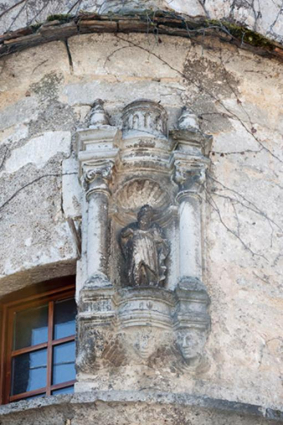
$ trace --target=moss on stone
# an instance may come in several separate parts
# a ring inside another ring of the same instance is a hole
[[[47,17],[47,21],[49,22],[57,20],[61,22],[70,22],[74,17],[73,15],[67,14],[55,14]]]
[[[239,25],[227,21],[215,20],[206,20],[207,27],[212,26],[212,25],[217,27],[221,30],[226,32],[231,35],[242,43],[246,43],[255,47],[261,47],[267,49],[273,49],[273,43],[265,37],[254,31]]]
[[[37,24],[30,25],[30,29],[31,28],[33,33],[37,32],[37,31],[41,26],[43,24],[39,23]]]
[[[189,21],[186,20],[179,15],[167,11],[150,9],[144,9],[146,10],[129,12],[125,14],[121,13],[114,13],[110,11],[106,15],[114,17],[117,19],[119,16],[135,17],[139,17],[141,20],[148,19],[152,20],[160,18],[176,19],[180,21],[179,24],[181,26],[190,30],[199,30],[211,27],[211,26],[216,27],[232,36],[240,42],[248,44],[256,47],[260,47],[271,50],[274,48],[272,42],[265,37],[254,31],[232,22],[212,19],[202,19],[197,22]],[[55,14],[48,17],[46,21],[52,21],[57,20],[63,23],[70,22],[75,16],[68,14]],[[78,15],[86,15],[89,13],[81,11]],[[168,22],[169,26],[177,27],[178,25],[176,22],[173,26]],[[158,22],[154,23],[158,26]]]

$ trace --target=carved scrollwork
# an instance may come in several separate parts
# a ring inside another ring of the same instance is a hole
[[[198,193],[202,190],[205,182],[205,168],[194,168],[188,169],[176,163],[175,180],[178,185],[179,185],[181,190],[185,190]]]
[[[112,169],[114,164],[113,161],[102,162],[104,163],[100,162],[91,167],[92,166],[88,166],[88,167],[83,174],[83,184],[86,191],[86,195],[87,197],[96,190],[109,191],[109,184],[112,180]]]
[[[97,179],[102,179],[107,181],[107,182],[111,180],[112,175],[111,170],[112,172],[112,165],[109,165],[104,167],[92,169],[87,171],[85,177],[86,184],[87,183],[91,183]]]

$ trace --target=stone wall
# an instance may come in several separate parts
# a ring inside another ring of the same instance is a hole
[[[275,61],[264,59],[209,38],[204,46],[179,38],[141,34],[129,35],[93,34],[73,37],[68,40],[68,50],[64,42],[55,42],[29,49],[1,59],[0,116],[1,143],[0,150],[1,205],[0,296],[44,278],[75,273],[77,248],[67,220],[71,218],[78,227],[81,214],[75,139],[76,129],[86,127],[92,103],[98,98],[103,99],[112,125],[120,125],[122,108],[127,104],[141,98],[160,102],[169,114],[169,129],[174,126],[183,106],[187,104],[199,117],[202,130],[215,136],[210,157],[212,163],[208,172],[203,221],[204,280],[210,296],[211,331],[206,349],[209,367],[196,376],[188,376],[182,372],[173,376],[146,371],[143,382],[133,382],[133,389],[139,390],[150,385],[156,390],[167,391],[169,382],[171,391],[255,404],[282,410],[282,212],[282,94],[283,88],[282,65]],[[113,376],[107,382],[118,390],[123,388],[123,379]],[[130,378],[132,371],[125,367],[124,374]]]

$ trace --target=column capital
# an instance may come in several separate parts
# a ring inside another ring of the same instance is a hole
[[[100,192],[110,195],[109,184],[112,179],[112,172],[114,165],[114,160],[107,159],[105,160],[99,160],[93,161],[83,166],[82,177],[82,185],[86,192],[86,198],[88,199],[91,194],[95,193]]]
[[[205,182],[206,176],[206,170],[209,164],[209,160],[202,156],[189,156],[182,154],[178,153],[175,157],[175,171],[174,178],[175,182],[179,185],[180,192],[177,196],[177,200],[180,201],[182,197],[190,195],[191,196],[200,194],[203,188]]]

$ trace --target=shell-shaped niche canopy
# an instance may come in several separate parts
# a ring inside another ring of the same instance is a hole
[[[123,136],[125,137],[129,132],[131,136],[135,132],[145,135],[160,137],[162,138],[167,137],[167,120],[168,118],[166,110],[159,104],[149,100],[142,99],[133,102],[128,105],[124,108],[122,116],[123,126]]]
[[[118,208],[128,212],[135,212],[140,209],[143,205],[148,204],[152,206],[156,210],[160,210],[164,208],[170,204],[170,198],[168,193],[162,189],[160,185],[156,182],[148,179],[134,179],[124,184],[122,188],[118,191],[116,195],[117,202]]]

